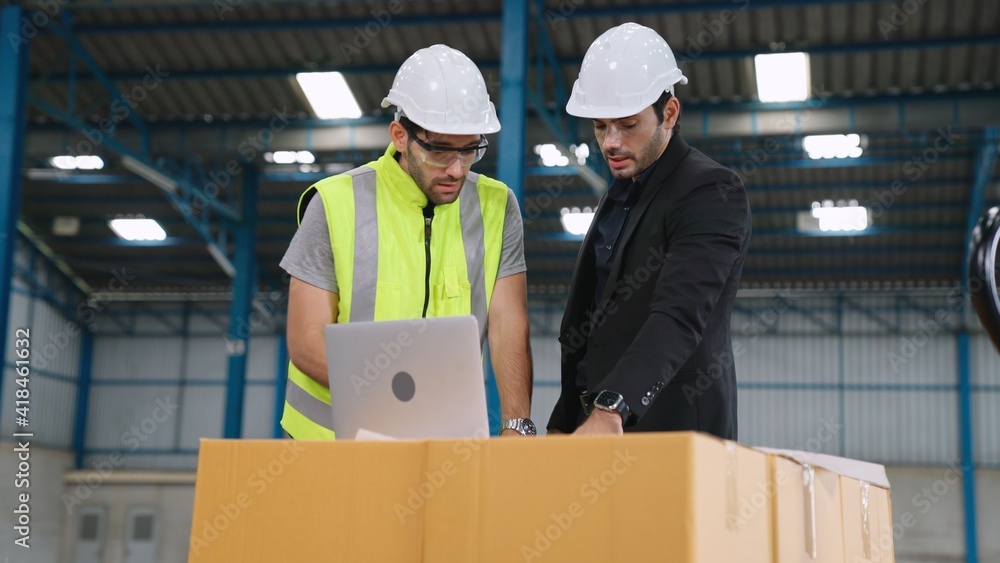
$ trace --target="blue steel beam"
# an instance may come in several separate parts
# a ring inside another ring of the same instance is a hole
[[[853,310],[865,316],[878,325],[886,329],[892,334],[899,334],[900,330],[900,325],[885,318],[880,315],[872,308],[860,304],[846,296],[841,296],[838,302],[841,307]]]
[[[826,248],[815,247],[795,248],[761,248],[751,247],[749,251],[750,256],[815,256],[846,255],[850,256],[859,255],[884,254],[897,255],[901,253],[926,254],[953,254],[958,258],[959,250],[954,245],[934,246],[916,246],[912,247],[892,245],[894,246],[854,247],[849,245],[844,247]],[[578,252],[569,250],[562,252],[528,252],[526,257],[530,260],[540,260],[548,262],[559,260],[577,260]]]
[[[778,255],[809,255],[819,252],[829,254],[848,254],[907,253],[928,254],[941,253],[945,254],[958,253],[959,249],[954,245],[945,244],[938,246],[924,245],[914,246],[841,247],[770,248],[752,247],[750,253],[755,256]],[[91,248],[101,249],[116,243],[119,239],[99,237],[74,237],[74,241],[58,241],[58,237],[46,237],[42,240],[57,242],[64,242],[66,248],[73,248],[73,256],[98,258],[102,255],[97,252],[89,252]],[[292,235],[284,236],[257,236],[258,254],[283,253],[285,249],[281,248],[290,242]],[[583,238],[570,235],[562,238],[562,233],[529,232],[525,235],[532,240],[564,240],[579,242]],[[529,253],[529,258],[577,259],[576,251],[571,253]],[[170,244],[178,246],[201,245],[200,239],[192,237],[172,237]],[[165,262],[174,262],[179,263],[187,261],[203,263],[208,261],[207,257],[199,256],[162,258]],[[128,258],[130,265],[133,259],[159,264],[161,258],[136,256]],[[259,247],[265,245],[276,245],[280,247],[267,252]],[[122,246],[145,246],[141,244],[127,244],[134,241],[123,241]],[[901,230],[900,234],[912,233],[912,230]],[[880,234],[893,234],[890,227],[890,232]],[[158,244],[151,246],[163,246]]]
[[[283,415],[287,382],[287,375],[289,364],[289,357],[286,334],[280,331],[277,335],[277,359],[276,372],[274,386],[274,415],[272,437],[278,439],[284,437],[284,431],[280,422]]]
[[[228,439],[242,438],[243,411],[245,394],[247,358],[251,331],[251,304],[256,288],[257,266],[254,253],[257,224],[256,200],[259,186],[257,168],[247,167],[243,173],[242,210],[244,221],[236,227],[235,240],[236,248],[235,257],[236,275],[233,280],[233,295],[227,339],[228,361],[227,367],[226,406],[224,422],[224,437]]]
[[[72,31],[58,21],[50,19],[48,25],[44,28],[58,36],[70,46],[70,52],[73,59],[81,61],[90,71],[92,76],[101,83],[113,99],[110,106],[114,107],[118,103],[126,115],[142,133],[142,152],[148,152],[148,127],[137,114],[132,103],[118,88],[112,79],[110,79],[84,46],[79,41]],[[72,94],[69,98],[71,113],[74,102]],[[74,84],[80,79],[73,72],[72,76]],[[115,110],[116,117],[120,110]]]
[[[888,189],[892,182],[878,181],[823,183],[796,183],[760,184],[748,179],[747,186],[756,190],[767,191],[779,191]],[[142,178],[129,174],[88,174],[76,173],[42,180],[32,179],[36,183],[55,183],[71,185],[126,185],[146,182]],[[332,175],[326,172],[261,172],[261,181],[268,183],[305,183],[318,181]],[[938,188],[944,186],[964,187],[968,181],[967,177],[921,179],[907,186],[908,189]],[[561,176],[567,174],[574,175],[576,170],[566,170],[573,167],[526,167],[527,174],[535,176]],[[593,195],[593,190],[577,190],[567,187],[561,191],[559,195]],[[260,202],[283,201],[289,198],[298,199],[299,195],[294,194],[287,196],[261,196]],[[116,198],[115,202],[126,201],[147,201],[152,203],[155,198]],[[93,201],[93,196],[80,196],[80,202]],[[989,182],[1000,182],[1000,176],[993,176]],[[35,200],[30,195],[24,198],[24,202],[31,202]],[[535,186],[535,190],[544,190],[543,186]],[[528,194],[534,190],[527,187]],[[477,170],[486,168],[477,165]],[[324,156],[324,160],[335,160]],[[46,197],[38,201],[49,201]]]
[[[17,224],[20,207],[22,167],[24,153],[27,76],[29,43],[7,40],[22,37],[20,29],[23,8],[16,4],[0,8],[0,84],[0,147],[5,147],[0,152],[0,318],[5,328],[3,335],[9,333],[8,320],[17,236]],[[5,361],[8,346],[4,345],[0,355],[0,366]],[[2,395],[4,375],[0,373],[0,399]]]
[[[59,22],[51,21],[45,28],[69,43],[74,57],[79,58],[101,83],[113,99],[110,107],[115,116],[114,128],[120,120],[119,114],[123,111],[139,131],[139,150],[131,150],[112,136],[113,128],[109,130],[102,125],[103,133],[97,133],[69,110],[60,108],[47,101],[36,98],[31,99],[32,105],[67,126],[85,134],[93,150],[93,145],[100,145],[123,156],[123,161],[137,163],[162,180],[150,181],[159,187],[170,202],[206,242],[209,252],[227,274],[232,275],[232,260],[220,248],[225,248],[224,239],[226,235],[226,223],[220,221],[218,238],[212,235],[210,224],[210,212],[217,213],[230,222],[240,222],[240,216],[232,209],[215,198],[206,196],[202,191],[185,178],[176,176],[155,165],[149,157],[149,133],[145,124],[136,114],[133,102],[119,91],[113,80],[109,78],[72,31]]]
[[[379,64],[351,66],[338,64],[330,65],[291,67],[275,67],[242,69],[228,68],[197,70],[173,70],[164,81],[191,80],[247,79],[290,76],[300,72],[336,71],[346,75],[394,74],[398,69],[398,64]],[[994,45],[1000,43],[1000,35],[985,35],[981,36],[951,37],[932,39],[843,43],[803,46],[800,50],[813,56],[935,48],[940,49],[984,45]],[[739,59],[772,52],[769,47],[763,46],[759,48],[707,51],[695,57],[698,61]],[[108,74],[109,79],[116,82],[133,82],[147,77],[149,72],[118,72]],[[69,74],[63,73],[31,76],[33,82],[63,83],[67,81]],[[554,57],[553,62],[561,67],[578,67],[582,61],[581,57]],[[477,61],[477,66],[483,71],[501,69],[502,60]],[[686,56],[683,46],[675,49],[680,65],[696,60]],[[224,31],[231,31],[239,23],[224,24]],[[79,27],[75,32],[84,34],[89,27]],[[81,82],[89,79],[84,76],[76,79]],[[785,105],[786,110],[795,106]]]
[[[53,291],[49,285],[36,277],[32,269],[14,265],[14,272],[17,276],[21,277],[29,287],[32,295],[43,300],[47,303],[55,310],[59,312],[62,316],[82,329],[87,329],[77,317],[77,312],[71,303],[66,302],[58,295]]]
[[[77,392],[75,404],[75,410],[73,436],[74,468],[82,469],[86,443],[86,435],[89,407],[93,360],[93,337],[89,330],[84,330],[81,336],[78,367]]]
[[[793,168],[802,169],[867,167],[879,165],[903,165],[911,162],[920,155],[912,153],[894,157],[874,156],[838,159],[813,159],[805,157],[797,158],[780,158],[768,159],[763,165],[754,164],[750,156],[737,154],[721,155],[713,154],[713,158],[722,164],[738,171],[741,165],[748,162],[752,163],[755,170],[762,168]],[[532,175],[549,176],[570,176],[578,174],[578,169],[572,166],[540,167],[528,170]],[[937,161],[948,161],[965,160],[969,157],[963,154],[948,153],[937,155]],[[893,182],[886,182],[883,187],[888,188]],[[925,165],[928,163],[920,162]]]
[[[527,57],[528,41],[527,31],[528,13],[527,0],[510,0],[504,2],[502,22],[502,53],[500,105],[499,115],[502,126],[499,136],[498,174],[515,194],[521,209],[523,209],[524,181],[524,168],[526,128]],[[494,435],[498,433],[501,422],[500,400],[491,357],[486,363],[486,385],[490,432]]]
[[[956,334],[958,380],[958,392],[963,492],[963,508],[966,563],[975,563],[979,562],[978,549],[977,517],[974,454],[973,447],[972,408],[970,336],[968,330],[964,327]]]
[[[517,197],[519,203],[523,207],[526,124],[525,114],[527,106],[526,100],[527,90],[527,0],[514,0],[505,4],[503,15],[503,27],[501,84],[499,116],[501,120],[502,128],[499,134],[499,144],[497,166],[498,176],[504,180]]]
[[[534,89],[528,88],[526,94],[534,109],[534,113],[548,129],[554,138],[556,147],[573,160],[573,155],[569,153],[569,148],[575,144],[574,132],[578,129],[576,125],[567,123],[563,108],[567,96],[562,73],[549,32],[549,27],[544,15],[545,10],[543,1],[537,0],[534,26],[538,37],[536,62],[537,70],[537,81]],[[592,189],[594,194],[600,196],[607,188],[609,181],[606,174],[602,174],[600,159],[591,159],[589,164],[582,165],[575,163],[566,167],[532,167],[526,172],[533,176],[552,176],[579,175]],[[545,89],[547,82],[545,78],[547,69],[554,77],[554,92],[552,96],[547,95]],[[547,103],[551,98],[554,102],[554,108],[550,110]]]
[[[961,233],[965,226],[953,225],[899,225],[890,227],[870,227],[864,231],[847,234],[828,232],[802,232],[793,228],[754,229],[753,237],[773,236],[784,237],[802,236],[807,237],[852,237],[886,235],[934,233]],[[530,232],[525,234],[525,241],[561,241],[578,243],[583,240],[583,236],[572,235],[564,232]]]
[[[744,269],[744,277],[774,277],[778,276],[794,279],[821,276],[834,279],[838,276],[882,276],[888,278],[897,278],[901,276],[928,276],[939,277],[951,275],[954,280],[955,268],[950,266],[896,267],[887,266],[869,267],[845,267],[836,264],[827,266],[787,268],[756,268],[752,267]],[[528,273],[528,283],[568,283],[571,273],[568,271],[549,272],[534,270]]]
[[[959,404],[965,535],[967,562],[978,563],[978,546],[973,424],[970,349],[971,345],[968,331],[963,327],[956,336],[959,385]],[[976,159],[970,196],[964,249],[970,248],[973,230],[983,211],[985,197],[997,158],[1000,129],[991,127],[984,130],[982,145]],[[969,292],[969,252],[964,252],[961,272],[963,307]]]
[[[954,233],[961,232],[964,227],[956,225],[896,225],[892,226],[879,226],[869,227],[863,231],[847,233],[827,232],[803,232],[793,228],[786,229],[780,228],[772,228],[754,229],[753,237],[772,236],[793,236],[816,237],[852,237],[909,234],[938,233]]]
[[[884,213],[903,211],[921,211],[932,210],[940,212],[955,211],[961,211],[967,209],[967,203],[963,202],[943,201],[929,201],[931,202],[895,203],[885,209]],[[754,216],[773,215],[788,215],[792,216],[796,213],[802,211],[809,211],[808,204],[804,206],[769,206],[753,207]],[[532,219],[559,219],[561,212],[557,203],[550,204],[552,211],[535,211],[532,215]],[[866,202],[862,200],[862,205]]]
[[[195,198],[205,202],[206,207],[232,221],[239,221],[240,217],[238,213],[228,206],[220,202],[215,198],[208,197],[196,186],[184,179],[172,177],[154,164],[144,155],[125,146],[114,138],[106,135],[101,142],[101,146],[124,157],[131,157],[177,183],[177,195],[164,187],[159,186],[174,205],[179,207],[179,211],[187,218],[194,219],[192,206],[184,200],[190,200]],[[43,100],[36,98],[30,98],[29,103],[40,111],[61,122],[71,129],[81,132],[89,131],[91,127],[86,122]]]
[[[205,21],[174,22],[166,21],[156,21],[130,25],[98,24],[78,26],[79,33],[83,35],[108,35],[128,33],[179,33],[253,31],[287,31],[320,30],[363,28],[374,21],[369,17],[353,18],[332,17],[291,20],[252,20],[211,22]],[[820,5],[870,3],[870,0],[757,0],[741,3],[728,0],[639,5],[620,5],[592,8],[580,7],[575,3],[561,2],[547,8],[543,17],[556,18],[590,18],[605,17],[620,18],[624,16],[659,15],[749,10]],[[489,11],[467,13],[451,12],[446,14],[392,15],[391,23],[392,27],[441,25],[446,26],[460,26],[475,23],[495,23],[501,21],[506,12]]]
[[[138,176],[130,174],[107,174],[73,173],[67,172],[66,173],[44,178],[35,178],[29,177],[33,182],[40,183],[53,183],[75,185],[113,185],[145,183],[147,181]],[[50,169],[43,169],[47,171]]]

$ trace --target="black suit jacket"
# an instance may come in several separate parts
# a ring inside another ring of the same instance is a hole
[[[575,268],[559,337],[562,351],[561,394],[547,427],[571,432],[585,420],[576,383],[578,363],[589,348],[586,391],[612,390],[621,394],[638,421],[626,431],[699,430],[732,440],[737,437],[736,382],[730,326],[731,316],[751,233],[751,216],[745,189],[738,175],[692,148],[676,132],[650,175],[622,231],[606,290],[596,310],[592,310],[595,288],[594,225],[584,240]],[[595,226],[605,210],[606,194],[598,206]]]

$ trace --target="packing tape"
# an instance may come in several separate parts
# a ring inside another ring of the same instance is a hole
[[[737,530],[739,526],[738,487],[737,446],[735,442],[731,441],[726,441],[726,501],[727,507],[726,516],[727,528],[731,531]]]
[[[869,510],[869,483],[862,481],[860,489],[861,493],[862,523],[862,538],[864,554],[866,560],[871,560],[871,528]]]
[[[815,470],[810,464],[804,464],[802,473],[803,485],[804,515],[805,520],[804,525],[805,540],[804,544],[806,553],[810,558],[815,560],[818,556],[817,551],[816,511],[815,490]]]

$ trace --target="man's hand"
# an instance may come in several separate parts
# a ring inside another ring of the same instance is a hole
[[[623,435],[623,425],[621,415],[616,412],[610,412],[598,409],[595,409],[587,419],[573,434],[578,435]]]

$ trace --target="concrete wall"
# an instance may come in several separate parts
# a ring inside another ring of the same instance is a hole
[[[93,488],[89,499],[84,504],[74,510],[72,517],[68,517],[59,539],[65,547],[59,563],[73,563],[75,540],[79,532],[79,513],[83,505],[101,505],[106,509],[107,521],[104,557],[101,563],[121,563],[125,562],[127,511],[133,507],[149,507],[157,510],[158,541],[155,562],[160,563],[183,563],[187,562],[194,494],[194,485],[129,485],[106,484]],[[78,486],[64,486],[66,494],[73,494]]]
[[[15,476],[18,472],[18,453],[14,451],[16,443],[0,440],[0,555],[4,563],[53,563],[60,560],[61,530],[64,525],[66,512],[62,499],[64,471],[72,468],[73,458],[69,452],[42,448],[31,444],[29,459],[30,466],[27,489],[15,487]],[[18,495],[25,492],[29,494],[30,523],[29,550],[18,546],[14,542],[18,536],[14,529]]]

